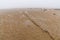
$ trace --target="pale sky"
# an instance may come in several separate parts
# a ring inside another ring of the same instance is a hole
[[[13,8],[60,8],[60,0],[0,0],[0,9]]]

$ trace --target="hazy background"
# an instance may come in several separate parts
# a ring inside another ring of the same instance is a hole
[[[0,0],[0,9],[13,8],[60,8],[60,0]]]

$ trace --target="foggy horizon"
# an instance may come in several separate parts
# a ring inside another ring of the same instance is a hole
[[[17,8],[59,8],[60,10],[60,1],[58,0],[0,0],[0,9],[4,9]]]

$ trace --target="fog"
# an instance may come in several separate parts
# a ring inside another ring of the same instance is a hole
[[[4,9],[11,8],[60,8],[60,0],[0,0],[0,9]]]

